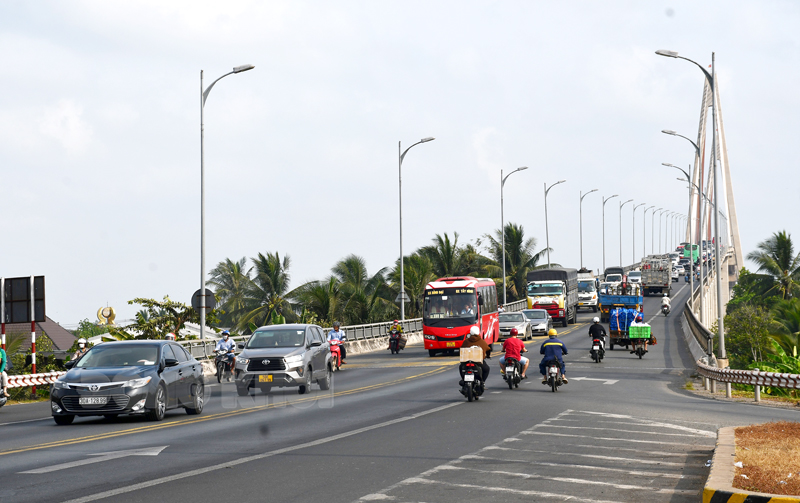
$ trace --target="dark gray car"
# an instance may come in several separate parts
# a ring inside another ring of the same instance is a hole
[[[260,327],[250,337],[246,343],[238,345],[242,351],[236,358],[235,381],[238,394],[245,397],[252,388],[258,388],[265,392],[274,387],[297,387],[300,394],[309,393],[312,382],[317,382],[322,390],[329,389],[331,381],[331,364],[330,347],[320,326],[303,324],[284,324]]]

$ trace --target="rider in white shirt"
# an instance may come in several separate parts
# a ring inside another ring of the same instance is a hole
[[[661,302],[662,309],[665,305],[671,309],[671,301],[667,293],[664,293]]]

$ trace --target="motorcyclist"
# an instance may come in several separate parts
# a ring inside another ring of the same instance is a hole
[[[165,337],[166,341],[167,340],[175,341],[176,340],[175,335],[176,334],[169,332]]]
[[[5,397],[9,397],[10,396],[7,390],[7,383],[8,379],[7,374],[5,371],[7,364],[7,355],[5,351],[0,347],[0,378],[2,386],[2,392]]]
[[[84,355],[85,355],[88,350],[87,346],[87,342],[85,338],[79,338],[77,342],[78,348],[76,352],[72,356],[71,360],[76,360],[80,359]]]
[[[479,327],[473,326],[470,330],[470,335],[466,338],[462,344],[461,348],[468,348],[474,346],[480,347],[484,352],[484,360],[482,363],[482,381],[484,385],[490,372],[490,368],[485,359],[490,357],[491,351],[490,347],[483,338]],[[459,384],[463,386],[463,383]]]
[[[226,353],[225,355],[230,363],[230,368],[233,369],[235,368],[235,356],[234,352],[235,346],[234,340],[230,339],[230,332],[227,330],[225,330],[221,333],[222,337],[217,343],[215,349],[217,351],[223,351]]]
[[[511,358],[515,359],[523,366],[521,374],[522,380],[527,378],[526,374],[529,364],[529,359],[520,354],[527,352],[527,350],[523,342],[517,338],[518,334],[518,330],[515,328],[510,329],[510,337],[503,342],[502,347],[505,355],[499,359],[500,368],[503,375],[505,375],[505,366],[506,358]]]
[[[664,293],[661,302],[661,307],[667,306],[668,309],[671,309],[671,301],[667,293]]]
[[[598,317],[594,317],[592,325],[589,328],[589,336],[593,339],[597,339],[600,341],[601,349],[604,350],[606,334],[605,328],[601,325]]]
[[[336,340],[342,342],[339,346],[342,360],[339,364],[345,364],[346,353],[346,349],[343,343],[346,340],[346,335],[344,330],[340,329],[340,322],[334,321],[332,329],[328,333],[327,341]]]
[[[392,324],[389,328],[388,333],[391,333],[392,331],[397,330],[401,335],[401,339],[403,339],[404,338],[403,333],[404,335],[404,331],[402,325],[399,321],[395,319]],[[391,344],[387,345],[387,349],[391,350]]]
[[[567,384],[568,380],[565,374],[565,366],[562,355],[567,355],[568,352],[565,344],[557,338],[557,331],[551,328],[548,333],[549,339],[543,343],[540,349],[540,354],[545,355],[539,365],[540,374],[543,376],[542,384],[547,384],[546,365],[549,361],[556,360],[560,363],[563,384]]]

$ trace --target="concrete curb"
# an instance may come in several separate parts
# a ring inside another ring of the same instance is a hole
[[[717,441],[712,461],[712,465],[708,479],[704,487],[702,501],[706,503],[742,502],[747,503],[800,503],[800,497],[788,496],[748,491],[732,487],[735,471],[734,463],[735,453],[735,427],[725,427],[718,430]]]

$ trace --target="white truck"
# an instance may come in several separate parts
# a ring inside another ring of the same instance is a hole
[[[577,276],[578,280],[578,309],[583,308],[591,309],[593,312],[597,312],[598,308],[598,291],[597,291],[599,283],[596,277],[590,272],[578,272]]]
[[[643,295],[658,294],[658,295],[671,294],[672,276],[673,263],[668,253],[661,255],[650,255],[644,258],[641,263],[641,280]]]

